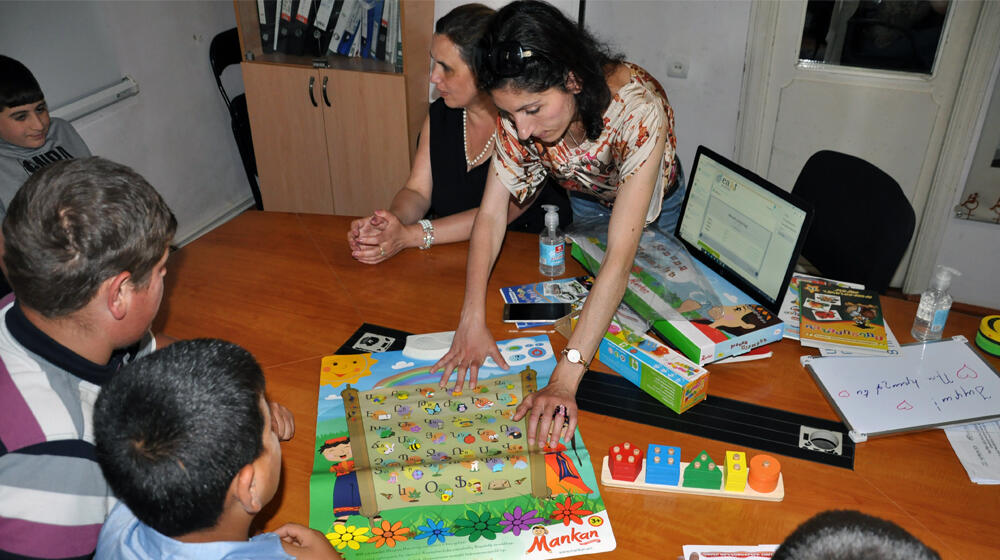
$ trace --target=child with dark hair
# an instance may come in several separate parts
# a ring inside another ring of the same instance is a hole
[[[940,555],[894,523],[853,510],[835,510],[820,513],[805,522],[789,535],[772,556],[772,560],[866,560],[876,558],[880,560],[940,560]]]
[[[90,156],[91,152],[71,124],[59,118],[51,118],[41,88],[30,70],[17,60],[0,54],[0,220],[17,190],[30,175],[52,162]]]
[[[247,539],[252,520],[274,496],[280,480],[281,456],[275,407],[266,400],[264,374],[250,353],[234,344],[220,340],[200,339],[177,342],[126,367],[106,385],[95,405],[94,417],[97,458],[108,482],[121,502],[115,507],[101,532],[95,558],[135,560],[149,558],[202,559],[235,559],[340,558],[323,534],[292,522],[274,531]]]
[[[0,556],[55,558],[88,557],[94,550],[100,528],[114,502],[94,457],[92,409],[101,387],[124,365],[156,348],[150,327],[161,301],[169,245],[177,228],[175,217],[155,189],[132,169],[97,157],[56,162],[33,174],[12,199],[3,226],[6,268],[15,293],[0,300],[0,482],[5,494],[0,503]]]

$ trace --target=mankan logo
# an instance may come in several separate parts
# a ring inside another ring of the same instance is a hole
[[[567,545],[581,546],[595,543],[601,541],[597,530],[581,531],[577,531],[575,527],[570,527],[570,534],[558,535],[548,537],[544,534],[540,534],[536,533],[530,547],[525,553],[537,551],[551,552]]]

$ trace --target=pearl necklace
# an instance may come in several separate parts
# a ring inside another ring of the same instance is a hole
[[[467,166],[470,169],[474,167],[484,156],[491,147],[493,142],[493,134],[489,137],[487,142],[482,150],[474,159],[470,160],[468,157],[467,121],[467,111],[463,108],[463,149]]]

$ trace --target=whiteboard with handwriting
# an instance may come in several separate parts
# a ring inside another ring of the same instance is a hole
[[[979,421],[1000,417],[1000,377],[971,347],[963,336],[922,344],[903,345],[898,357],[803,357],[802,362],[850,430],[850,437],[856,441],[863,441],[872,436],[937,427],[944,425]]]

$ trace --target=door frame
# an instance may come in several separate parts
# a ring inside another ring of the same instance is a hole
[[[991,78],[1000,50],[1000,2],[986,1],[981,4],[979,16],[945,133],[944,140],[922,215],[918,216],[918,224],[909,262],[903,281],[903,292],[916,293],[922,290],[930,280],[940,250],[941,238],[950,218],[956,192],[962,188],[971,160],[971,151],[975,149],[977,139],[972,137],[984,105],[989,99]],[[737,162],[753,171],[762,169],[770,155],[762,153],[760,138],[774,124],[765,122],[767,91],[776,57],[772,56],[777,33],[780,2],[755,1],[751,7],[738,119],[734,157]]]

